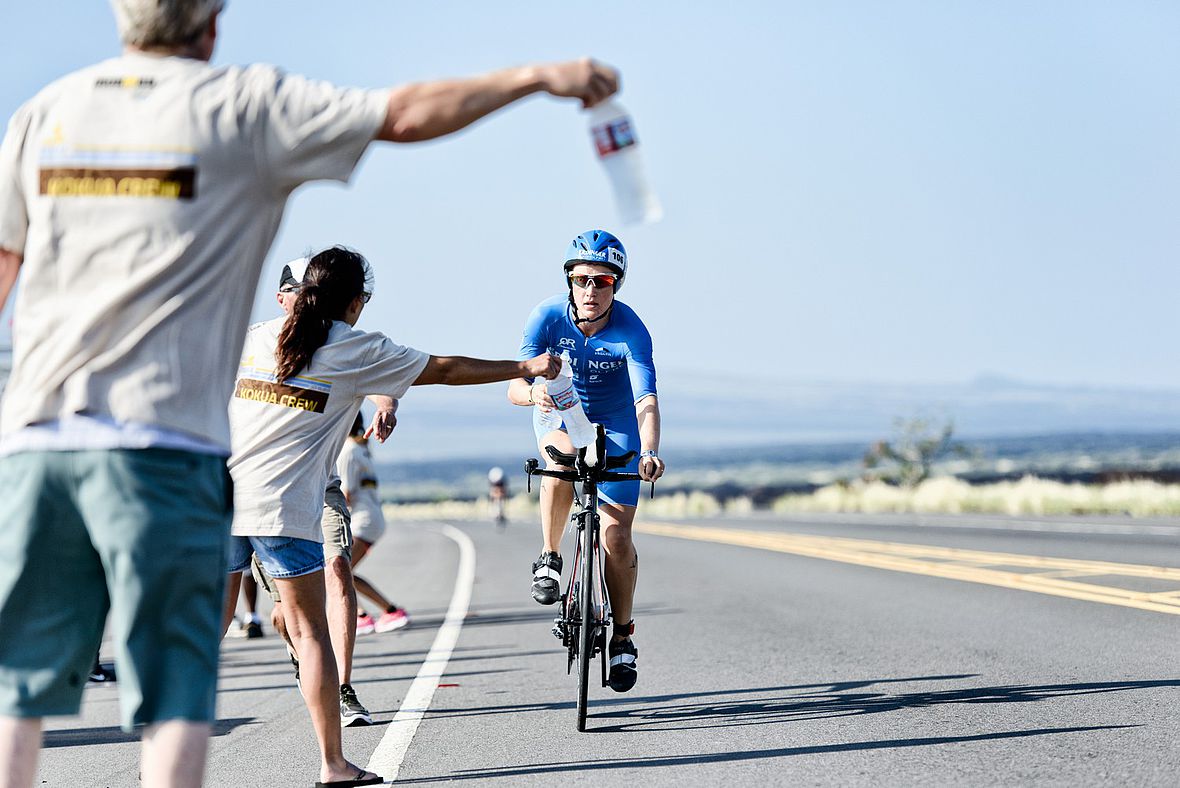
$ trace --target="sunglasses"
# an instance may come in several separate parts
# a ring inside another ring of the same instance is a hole
[[[371,292],[366,291],[362,291],[361,296],[363,300],[363,303],[368,303],[373,295]]]
[[[613,287],[619,278],[614,274],[597,274],[593,275],[577,274],[570,274],[568,278],[575,286],[581,289],[586,289],[591,282],[597,287],[602,288]]]

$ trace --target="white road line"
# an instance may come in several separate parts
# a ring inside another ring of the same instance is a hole
[[[457,543],[460,551],[456,582],[449,607],[431,648],[404,699],[401,706],[375,750],[366,768],[392,782],[396,780],[402,763],[420,722],[429,707],[440,680],[444,674],[469,608],[475,573],[475,548],[470,538],[456,527],[445,524],[436,529]]]

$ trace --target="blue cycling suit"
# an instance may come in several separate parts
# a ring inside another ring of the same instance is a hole
[[[651,337],[641,320],[629,306],[616,300],[605,326],[592,336],[586,337],[574,323],[568,296],[563,294],[544,301],[535,308],[527,321],[518,358],[523,361],[546,352],[569,357],[574,376],[574,385],[589,420],[603,425],[607,434],[609,455],[641,451],[635,405],[642,398],[657,394]],[[635,507],[639,493],[639,482],[609,482],[599,486],[600,497],[608,502]],[[534,408],[534,429],[539,442],[548,432],[563,428],[559,412],[544,414]],[[637,472],[639,462],[636,457],[624,471]]]

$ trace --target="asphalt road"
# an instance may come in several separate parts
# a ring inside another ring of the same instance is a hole
[[[344,731],[346,754],[411,784],[586,785],[1175,785],[1180,774],[1180,634],[1180,568],[1180,541],[1180,521],[825,515],[653,523],[638,536],[641,571],[635,640],[640,650],[638,686],[627,695],[592,688],[589,733],[574,731],[574,679],[565,673],[564,653],[549,631],[552,612],[528,598],[529,565],[540,545],[534,524],[512,523],[503,533],[484,522],[454,523],[473,546],[474,570],[468,605],[459,544],[468,540],[432,524],[398,526],[376,549],[360,571],[411,611],[415,624],[406,631],[360,638],[354,684],[379,724]],[[217,728],[206,782],[212,786],[310,786],[318,770],[313,735],[283,649],[272,634],[263,640],[226,640]],[[117,727],[115,687],[90,686],[81,718],[49,720],[39,779],[51,786],[135,786],[137,743]]]

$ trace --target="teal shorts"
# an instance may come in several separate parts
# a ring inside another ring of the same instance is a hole
[[[0,715],[27,718],[75,714],[109,614],[117,668],[122,723],[125,729],[170,720],[213,722],[227,550],[233,493],[224,458],[176,450],[131,450],[26,452],[0,457]]]

